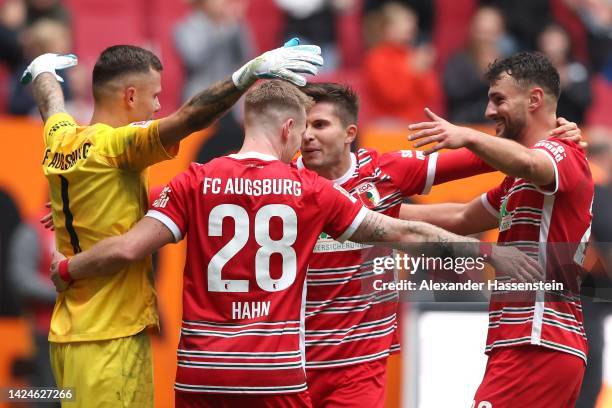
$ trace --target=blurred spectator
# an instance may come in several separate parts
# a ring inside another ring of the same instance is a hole
[[[471,20],[466,48],[451,57],[445,68],[443,81],[447,104],[449,120],[453,122],[464,123],[481,123],[484,119],[484,114],[488,100],[487,94],[489,86],[484,78],[484,74],[489,64],[498,58],[511,54],[513,50],[512,41],[505,32],[505,25],[503,17],[498,9],[486,6],[478,9]]]
[[[571,121],[579,123],[584,123],[585,112],[588,108],[592,100],[591,89],[588,71],[582,64],[571,59],[571,46],[569,34],[560,26],[556,24],[550,24],[544,28],[538,39],[538,49],[548,57],[560,73],[561,95],[558,103],[557,114]]]
[[[415,12],[418,17],[418,35],[417,42],[431,41],[434,23],[434,9],[435,1],[429,0],[365,0],[364,11],[365,15],[370,15],[379,11],[383,5],[392,1],[402,4],[411,8]]]
[[[81,64],[66,71],[63,74],[64,78],[68,78],[70,86],[71,99],[66,102],[66,109],[76,121],[78,123],[90,123],[93,113],[93,100],[91,88],[91,72]]]
[[[612,82],[612,3],[608,0],[565,0],[568,6],[574,10],[581,19],[587,29],[588,39],[589,56],[593,72],[602,72],[608,80]]]
[[[71,52],[72,42],[70,30],[68,26],[63,23],[49,19],[39,19],[23,32],[22,40],[23,44],[23,51],[26,61],[30,61],[41,54],[48,53],[67,53]],[[24,87],[19,82],[21,75],[29,62],[24,62],[21,66],[14,70],[11,76],[11,84],[9,100],[9,112],[18,115],[37,114],[36,110],[36,103],[32,94],[32,87]],[[65,82],[61,84],[66,99],[70,99],[69,84],[69,80],[64,76]]]
[[[10,70],[16,69],[23,61],[21,46],[19,42],[19,31],[22,25],[25,21],[26,11],[25,4],[20,0],[6,0],[0,7],[0,62],[7,64]]]
[[[576,404],[576,408],[590,408],[595,407],[602,388],[603,377],[604,333],[604,319],[612,313],[612,214],[609,209],[612,202],[612,136],[609,129],[589,129],[589,161],[595,182],[595,191],[593,205],[592,240],[601,260],[584,280],[582,288],[582,300],[585,328],[589,344],[588,361],[580,394]]]
[[[550,0],[524,0],[520,1],[514,0],[481,0],[479,4],[497,7],[501,12],[506,22],[506,27],[509,33],[518,41],[518,45],[521,50],[532,50],[537,48],[536,39],[542,28],[553,21],[550,5]]]
[[[293,37],[299,37],[302,43],[312,43],[320,46],[325,63],[321,71],[334,71],[341,65],[337,43],[337,14],[348,10],[355,6],[355,0],[312,0],[308,1],[298,0],[274,0],[279,8],[286,13],[285,30],[285,39],[287,40]]]
[[[21,32],[31,26],[40,19],[48,19],[56,21],[68,26],[70,23],[70,18],[67,11],[58,0],[6,0],[0,7],[0,62],[5,62],[11,70],[15,70],[23,64],[24,58],[21,48],[20,37]]]
[[[423,111],[425,106],[439,112],[441,97],[441,87],[434,70],[435,50],[428,44],[417,46],[413,45],[418,33],[417,17],[411,9],[401,4],[392,2],[384,5],[381,11],[380,42],[371,49],[366,56],[364,67],[364,77],[370,99],[372,114],[379,118],[392,118],[407,121],[417,121],[425,118]]]
[[[183,99],[186,100],[215,82],[222,79],[252,57],[253,48],[244,16],[248,2],[244,0],[193,0],[193,11],[175,27],[175,44],[186,71],[186,81],[183,92]],[[242,138],[241,117],[240,108],[242,104],[237,103],[231,112],[226,114],[217,122],[216,133],[210,137],[196,159],[202,163],[240,147]]]
[[[11,241],[9,252],[9,262],[8,269],[12,288],[19,297],[23,306],[23,309],[31,323],[35,348],[30,386],[43,387],[55,386],[55,382],[50,365],[49,344],[47,339],[50,325],[51,317],[56,297],[56,291],[49,277],[49,270],[51,262],[52,253],[55,248],[54,232],[46,229],[38,220],[50,210],[46,209],[36,216],[18,226]],[[49,406],[43,404],[34,406]]]
[[[8,259],[7,255],[9,247],[14,231],[20,223],[21,218],[17,207],[11,196],[6,192],[0,188],[0,316],[17,316],[19,313],[19,308],[15,298],[14,291],[10,288],[9,284],[8,267],[7,269]]]
[[[41,19],[45,19],[52,20],[70,27],[70,16],[66,8],[62,4],[60,0],[25,0],[26,8],[26,25],[29,26]]]

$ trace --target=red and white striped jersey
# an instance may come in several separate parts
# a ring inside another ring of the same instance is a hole
[[[175,387],[176,391],[218,393],[275,394],[295,393],[306,390],[304,359],[304,328],[305,282],[308,259],[320,233],[324,231],[342,242],[350,237],[367,214],[367,210],[344,190],[310,171],[300,171],[269,156],[257,153],[220,157],[204,165],[192,164],[189,169],[176,177],[165,187],[147,215],[164,223],[173,233],[177,242],[187,235],[187,250],[183,286],[183,318],[178,353],[178,366]]]
[[[310,259],[307,281],[306,326],[306,365],[308,369],[335,367],[355,364],[387,357],[391,352],[399,350],[399,337],[396,318],[398,295],[396,291],[376,291],[372,283],[379,278],[388,281],[394,280],[393,271],[387,271],[383,276],[373,273],[373,258],[381,256],[388,256],[389,250],[351,242],[340,243],[325,234],[321,234]],[[370,209],[397,218],[404,197],[427,193],[434,182],[437,155],[425,156],[423,152],[407,150],[384,154],[368,149],[361,149],[355,154],[351,153],[351,166],[345,175],[334,181],[360,200]],[[297,163],[299,169],[305,168],[300,157]]]
[[[539,261],[546,272],[548,281],[554,280],[563,284],[566,290],[562,293],[543,291],[534,293],[517,301],[512,301],[502,293],[493,293],[489,310],[489,326],[486,350],[488,354],[493,348],[528,344],[539,345],[579,356],[586,361],[587,345],[579,294],[581,276],[580,272],[589,235],[592,216],[591,211],[594,187],[589,167],[583,151],[575,144],[561,139],[551,138],[538,143],[531,148],[542,152],[553,162],[555,170],[555,181],[549,186],[539,187],[523,179],[508,176],[498,187],[481,196],[483,205],[499,219],[499,243],[516,247]]]

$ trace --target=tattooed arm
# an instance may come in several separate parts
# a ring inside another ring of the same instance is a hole
[[[479,252],[479,241],[472,238],[457,235],[430,224],[418,221],[404,221],[393,218],[371,211],[364,219],[360,226],[351,237],[351,241],[370,243],[379,242],[396,249],[412,252],[416,251],[434,256],[469,257],[477,257]]]
[[[230,108],[241,96],[247,89],[239,90],[234,84],[230,77],[225,80],[214,84],[210,87],[194,96],[177,111],[169,116],[160,120],[159,127],[160,139],[165,147],[174,145],[190,134],[194,132],[205,128],[211,124]]]
[[[457,235],[427,223],[416,221],[404,221],[396,219],[371,211],[366,216],[360,225],[350,238],[351,241],[388,246],[412,254],[422,254],[433,257],[472,258],[483,256],[480,249],[480,242],[472,238]],[[492,246],[491,251],[491,257],[485,260],[491,264],[496,270],[522,281],[533,281],[541,278],[542,274],[538,263],[514,247]]]
[[[34,79],[33,84],[33,94],[44,123],[51,116],[56,113],[65,112],[64,100],[64,96],[60,85],[54,74],[47,72],[43,72]]]

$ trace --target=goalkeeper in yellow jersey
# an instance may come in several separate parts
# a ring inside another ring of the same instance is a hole
[[[281,78],[299,85],[307,83],[301,73],[315,74],[322,62],[319,47],[299,44],[295,41],[250,61],[228,78],[199,93],[173,114],[158,120],[151,120],[160,107],[158,97],[161,90],[162,62],[152,53],[139,47],[126,45],[113,46],[103,51],[93,69],[94,111],[90,126],[79,126],[64,109],[64,100],[56,70],[76,65],[76,57],[72,55],[45,54],[36,58],[24,72],[22,83],[32,82],[34,95],[45,124],[42,166],[49,183],[57,249],[62,255],[71,256],[87,249],[104,238],[124,234],[143,217],[148,205],[147,167],[177,155],[180,140],[195,131],[205,128],[232,106],[257,78]],[[75,387],[76,403],[66,406],[93,407],[153,407],[153,386],[151,349],[145,328],[158,326],[156,296],[152,280],[150,259],[133,262],[120,273],[76,281],[58,295],[52,318],[49,336],[52,366],[58,387]]]

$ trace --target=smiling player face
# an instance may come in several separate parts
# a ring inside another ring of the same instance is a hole
[[[306,131],[302,139],[300,148],[304,163],[307,168],[316,171],[334,166],[341,161],[346,148],[351,143],[352,139],[347,136],[347,129],[337,114],[336,109],[333,104],[325,102],[318,102],[310,110],[308,114]]]
[[[487,118],[496,122],[496,135],[502,137],[513,140],[520,140],[523,132],[526,126],[529,98],[529,90],[519,85],[512,77],[507,74],[503,74],[495,83],[491,84],[489,91],[489,100],[485,114]]]

